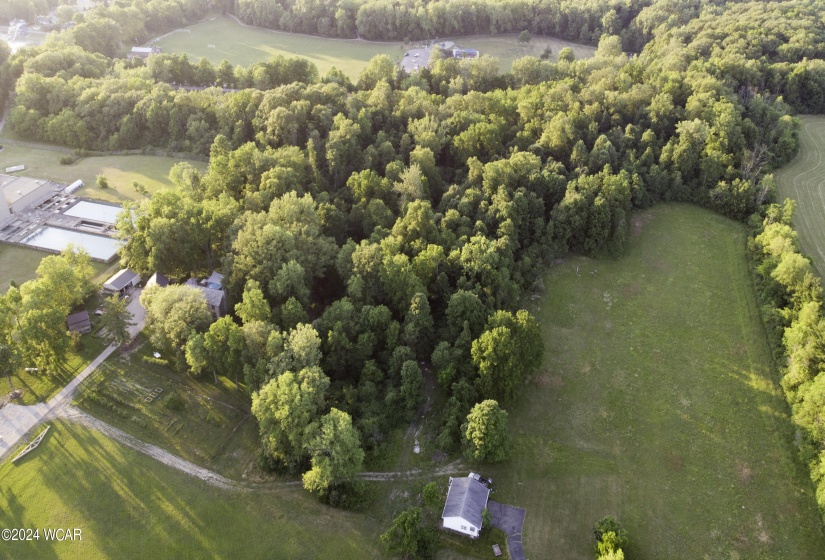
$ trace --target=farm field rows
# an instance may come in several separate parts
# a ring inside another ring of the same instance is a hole
[[[380,557],[375,544],[377,528],[369,517],[324,507],[297,486],[261,486],[255,492],[219,490],[110,440],[98,432],[69,423],[56,422],[39,448],[15,465],[8,461],[0,466],[0,527],[79,528],[83,540],[59,542],[34,541],[4,543],[0,550],[0,559],[109,558],[336,558],[342,560]]]
[[[618,260],[593,260],[576,256],[545,274],[546,297],[533,302],[547,342],[544,371],[509,417],[515,443],[512,461],[499,467],[479,467],[496,480],[495,500],[527,508],[523,540],[528,557],[539,557],[551,549],[555,558],[585,560],[593,558],[593,523],[605,515],[616,515],[632,536],[626,553],[633,558],[707,559],[819,559],[825,549],[825,540],[810,481],[792,444],[794,433],[770,357],[747,270],[744,226],[707,211],[687,205],[662,205],[635,215],[627,254]]]
[[[300,56],[308,59],[317,66],[322,76],[334,65],[354,80],[372,57],[385,53],[398,63],[407,49],[402,43],[373,42],[358,40],[331,39],[244,26],[229,17],[216,16],[206,21],[189,26],[185,31],[174,32],[158,40],[156,44],[165,52],[186,54],[193,63],[204,57],[215,65],[225,59],[234,64],[245,66],[270,59],[273,55]],[[501,71],[509,71],[514,59],[529,55],[539,56],[549,44],[552,49],[554,58],[562,47],[572,47],[577,58],[589,57],[595,52],[595,48],[546,37],[535,36],[530,44],[525,46],[518,43],[516,34],[505,34],[442,38],[454,41],[464,47],[478,49],[481,53],[499,58]]]
[[[814,267],[821,277],[825,277],[825,116],[801,116],[800,151],[795,159],[776,173],[778,197],[780,201],[789,198],[798,202],[793,222],[794,227],[798,233],[802,251],[812,259]]]

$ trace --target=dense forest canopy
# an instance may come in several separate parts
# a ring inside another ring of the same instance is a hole
[[[449,452],[461,443],[461,426],[475,404],[487,400],[511,404],[542,363],[541,338],[535,318],[517,308],[526,291],[538,288],[542,270],[553,259],[572,251],[596,255],[619,254],[624,247],[628,212],[663,200],[691,201],[742,221],[769,208],[774,188],[770,171],[790,160],[798,148],[796,111],[825,111],[824,1],[726,3],[668,0],[649,2],[544,1],[362,2],[317,3],[238,0],[235,10],[247,22],[294,31],[388,39],[526,30],[599,44],[593,59],[576,61],[565,51],[556,63],[528,57],[515,61],[511,73],[501,74],[495,59],[459,60],[435,56],[421,72],[407,76],[386,56],[375,57],[354,84],[335,69],[322,77],[307,60],[280,57],[244,68],[167,54],[129,61],[111,58],[123,50],[111,37],[137,38],[203,15],[206,3],[180,1],[176,4],[115,2],[83,16],[83,22],[38,47],[21,49],[2,66],[3,83],[15,95],[9,123],[20,136],[85,149],[105,150],[156,146],[210,157],[204,175],[182,163],[171,172],[177,187],[131,206],[118,225],[123,240],[122,263],[143,273],[160,272],[179,279],[221,268],[234,316],[175,335],[156,330],[157,343],[177,356],[177,366],[199,374],[231,373],[251,393],[269,462],[307,472],[305,485],[328,497],[360,467],[364,453],[380,449],[389,431],[411,418],[423,401],[424,376],[433,374],[447,399],[436,444]],[[89,43],[82,25],[129,28],[119,35],[102,28]],[[775,316],[776,330],[791,326],[796,313]],[[795,264],[767,259],[795,279]],[[159,303],[153,322],[178,302]]]

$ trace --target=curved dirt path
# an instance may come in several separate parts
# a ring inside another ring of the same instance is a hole
[[[244,491],[275,489],[300,485],[302,481],[255,482],[240,482],[229,479],[215,472],[195,464],[154,445],[142,441],[129,434],[70,405],[68,405],[55,411],[52,416],[71,421],[95,430],[120,443],[134,450],[144,454],[170,467],[222,489]],[[390,481],[427,476],[440,476],[458,472],[463,466],[460,460],[434,470],[413,469],[408,471],[388,472],[363,472],[358,476],[369,481]]]
[[[239,484],[212,471],[194,464],[159,447],[142,441],[72,406],[68,406],[59,412],[58,416],[96,430],[108,437],[175,469],[200,479],[214,486],[225,489],[249,490]]]

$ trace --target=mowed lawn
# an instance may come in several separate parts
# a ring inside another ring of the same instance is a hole
[[[540,57],[548,45],[552,50],[551,60],[556,62],[560,49],[568,47],[573,50],[576,59],[583,59],[592,57],[596,51],[595,47],[579,44],[544,36],[533,36],[529,43],[523,44],[518,42],[518,34],[505,34],[501,35],[484,35],[449,38],[462,47],[477,49],[482,55],[486,54],[499,59],[499,65],[502,72],[511,72],[513,61],[526,56]]]
[[[629,558],[685,560],[773,559],[822,560],[825,541],[810,482],[793,445],[794,434],[771,360],[746,267],[745,227],[708,211],[686,205],[661,205],[633,216],[627,255],[614,261],[574,257],[551,269],[543,279],[547,295],[530,303],[542,324],[546,345],[545,369],[535,384],[528,387],[520,404],[511,410],[510,425],[516,442],[512,460],[498,467],[479,467],[496,480],[495,500],[527,508],[523,542],[528,558],[593,559],[593,523],[605,515],[615,515],[630,533]]]
[[[360,40],[332,39],[245,26],[228,17],[216,16],[206,21],[187,27],[185,31],[174,32],[157,41],[163,52],[186,54],[193,63],[204,57],[215,65],[225,59],[236,65],[245,66],[270,59],[273,55],[300,56],[308,59],[316,65],[323,76],[333,65],[354,80],[367,65],[370,59],[379,54],[386,54],[399,63],[406,49],[414,47],[415,41],[406,47],[401,42],[375,42]],[[517,42],[518,34],[443,37],[442,40],[451,40],[464,47],[477,49],[482,53],[498,58],[502,72],[509,72],[515,59],[525,56],[540,56],[548,45],[552,48],[554,60],[561,48],[571,47],[577,58],[586,58],[593,55],[595,48],[546,37],[537,36],[526,46]]]
[[[27,169],[16,174],[24,176],[49,179],[60,183],[69,184],[81,178],[86,186],[74,194],[81,196],[121,203],[127,200],[138,200],[145,197],[134,190],[132,184],[135,180],[145,186],[150,193],[173,186],[168,177],[170,169],[182,159],[173,157],[140,155],[113,155],[82,158],[72,165],[61,165],[58,160],[67,154],[56,150],[40,149],[7,145],[0,153],[0,169],[10,166],[24,164]],[[106,175],[110,188],[101,189],[94,185],[98,174]],[[207,163],[198,161],[186,160],[200,170],[205,171]]]
[[[185,31],[171,33],[155,43],[166,53],[186,54],[193,63],[204,57],[215,65],[225,59],[236,65],[248,66],[254,63],[268,60],[277,54],[289,57],[300,56],[308,59],[317,66],[321,76],[334,66],[354,80],[367,65],[370,59],[379,54],[387,54],[394,60],[400,60],[405,50],[401,43],[382,43],[357,40],[338,40],[276,31],[241,25],[231,18],[217,15],[206,21],[187,27]]]
[[[799,235],[801,246],[805,254],[812,258],[814,266],[821,277],[825,277],[825,162],[822,158],[825,154],[825,116],[800,116],[801,125],[800,138],[800,152],[790,164],[780,169],[776,174],[779,200],[790,198],[798,202],[793,223]]]
[[[298,486],[261,486],[252,491],[218,489],[110,440],[99,433],[70,423],[55,422],[40,447],[15,465],[8,461],[0,465],[0,528],[41,528],[40,540],[28,542],[4,542],[0,548],[0,558],[7,559],[188,558],[264,558],[283,559],[334,558],[342,560],[380,557],[375,539],[379,529],[368,517],[325,507]],[[45,542],[42,528],[81,528],[82,541]]]

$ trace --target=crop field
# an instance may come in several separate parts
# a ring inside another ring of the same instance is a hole
[[[793,224],[798,233],[803,252],[811,258],[815,268],[821,277],[825,277],[825,162],[823,156],[825,152],[825,116],[801,116],[800,151],[795,159],[776,173],[779,200],[790,198],[798,202]]]
[[[407,48],[401,43],[378,42],[332,39],[243,26],[229,17],[216,16],[208,20],[191,26],[184,31],[173,32],[155,43],[168,53],[185,53],[193,62],[205,57],[215,65],[225,59],[234,64],[247,66],[253,63],[267,60],[275,55],[306,57],[317,66],[321,75],[334,66],[354,80],[373,56],[386,53],[395,61],[400,61]],[[595,52],[595,48],[546,37],[536,36],[526,47],[517,42],[517,34],[501,35],[485,35],[447,38],[467,48],[474,48],[485,54],[498,58],[502,71],[509,71],[515,59],[529,55],[540,56],[548,44],[552,49],[554,58],[562,47],[572,47],[577,58],[587,58]]]
[[[240,479],[247,470],[255,465],[259,443],[257,423],[250,413],[249,398],[243,386],[239,391],[229,379],[220,376],[218,386],[214,385],[211,378],[196,380],[185,374],[179,374],[163,364],[152,363],[152,348],[142,334],[138,339],[140,345],[124,357],[116,354],[102,364],[92,380],[86,383],[80,395],[75,398],[76,404],[91,414],[142,440],[158,445],[190,461],[221,473],[230,478]]]
[[[539,557],[550,551],[559,559],[586,560],[593,559],[593,523],[606,515],[615,515],[631,534],[627,557],[683,559],[821,559],[825,541],[811,483],[793,445],[794,433],[772,363],[748,274],[745,249],[745,227],[703,209],[685,205],[661,205],[633,216],[627,255],[617,260],[594,260],[576,256],[549,270],[544,278],[545,296],[530,302],[542,324],[546,343],[544,370],[511,413],[510,424],[515,443],[512,461],[497,467],[478,467],[496,480],[495,500],[527,508],[524,541],[527,557]]]
[[[105,437],[100,433],[70,423],[56,422],[38,449],[14,465],[9,460],[0,465],[0,527],[41,528],[40,540],[25,542],[5,542],[0,548],[0,559],[183,558],[276,558],[280,559],[333,558],[342,560],[380,557],[375,539],[378,529],[369,517],[324,507],[298,486],[258,485],[254,492],[218,489],[190,476],[174,470]],[[42,528],[79,528],[81,541],[45,542]]]

